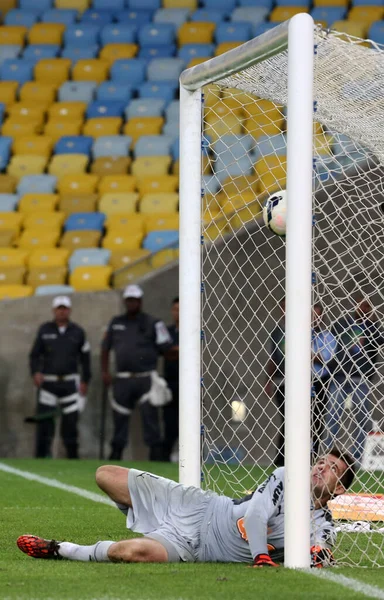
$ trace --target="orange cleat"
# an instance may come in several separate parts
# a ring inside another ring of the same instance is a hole
[[[54,540],[48,540],[32,535],[22,535],[17,540],[17,545],[21,551],[32,557],[36,558],[51,559],[58,560],[62,558],[58,553],[59,547],[59,543]]]

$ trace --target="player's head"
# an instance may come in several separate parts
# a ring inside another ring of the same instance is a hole
[[[125,303],[126,309],[128,315],[133,316],[139,313],[141,309],[142,303],[142,298],[144,293],[141,287],[137,285],[133,284],[126,287],[123,293],[123,298]]]
[[[325,505],[330,499],[343,493],[351,486],[355,475],[355,464],[353,458],[347,453],[342,452],[334,447],[331,451],[318,459],[312,469],[311,478],[312,493],[313,499],[321,505]]]

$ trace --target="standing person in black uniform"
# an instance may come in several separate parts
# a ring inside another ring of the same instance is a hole
[[[173,320],[173,324],[167,327],[172,340],[173,344],[170,350],[165,354],[164,367],[164,376],[168,386],[172,394],[172,400],[164,408],[164,460],[170,461],[173,447],[178,438],[179,432],[179,298],[175,297],[172,302],[171,311]]]
[[[91,377],[90,362],[90,347],[83,329],[76,324],[70,321],[71,301],[68,296],[59,296],[53,299],[53,308],[54,320],[44,323],[39,329],[30,354],[30,365],[31,373],[34,383],[39,390],[37,412],[38,417],[37,428],[36,458],[43,458],[51,455],[51,447],[55,429],[54,413],[56,408],[61,408],[61,426],[60,431],[67,453],[68,458],[78,458],[78,434],[77,427],[81,398],[86,396],[89,381]],[[79,378],[79,362],[81,367],[81,377]],[[46,413],[48,418],[43,418]]]
[[[112,318],[102,344],[101,365],[104,385],[109,386],[112,382],[109,366],[110,350],[115,351],[116,373],[113,382],[113,397],[111,401],[113,412],[114,432],[111,444],[110,460],[121,460],[124,449],[128,442],[129,422],[131,414],[137,402],[139,402],[143,427],[144,441],[150,449],[149,460],[163,460],[163,443],[159,418],[158,406],[162,406],[169,401],[169,391],[164,380],[159,377],[156,371],[158,356],[171,348],[172,341],[164,322],[142,311],[143,290],[137,285],[130,285],[124,290],[123,297],[126,307],[125,314]]]

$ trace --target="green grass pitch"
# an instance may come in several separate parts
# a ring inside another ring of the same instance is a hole
[[[253,569],[241,564],[102,564],[36,560],[21,553],[15,543],[18,536],[27,533],[86,544],[90,544],[103,539],[119,540],[130,536],[121,513],[111,507],[88,500],[71,493],[0,471],[0,600],[27,600],[199,600],[298,599],[328,600],[344,598],[359,599],[371,597],[366,589],[357,592],[358,586],[349,589],[331,581],[318,579],[309,574],[280,569]],[[97,461],[33,460],[3,460],[7,465],[95,492],[100,492],[94,482],[94,472],[101,463]],[[384,569],[336,568],[332,572],[355,580],[359,583],[373,585],[379,589],[379,598],[384,598]],[[136,463],[130,465],[172,478],[178,478],[176,465],[153,463]]]

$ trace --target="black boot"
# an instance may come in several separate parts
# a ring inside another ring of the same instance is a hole
[[[109,460],[112,460],[119,461],[122,459],[123,449],[115,446],[112,446],[111,451],[109,456]]]

